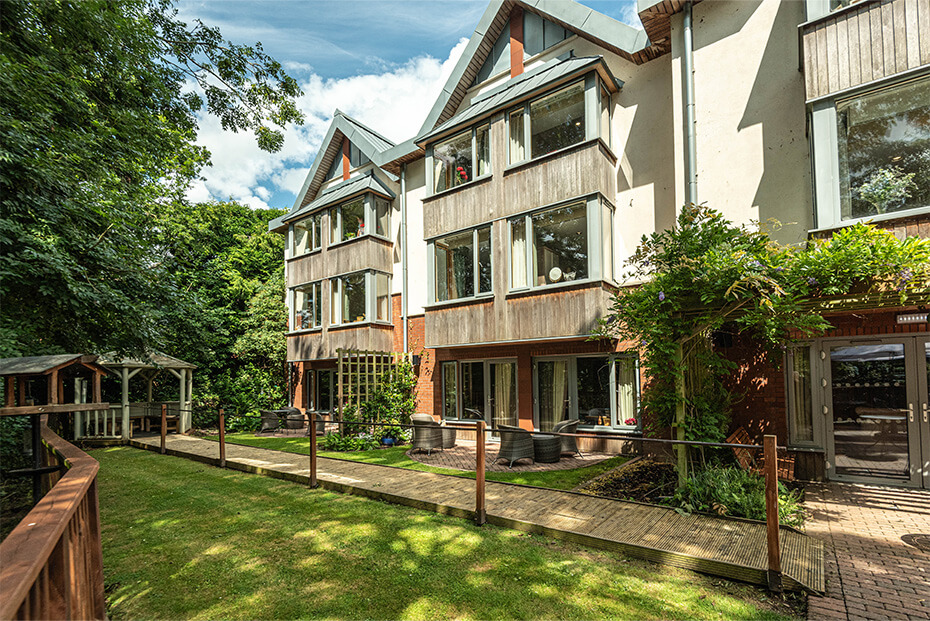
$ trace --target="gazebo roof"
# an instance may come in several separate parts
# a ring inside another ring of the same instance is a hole
[[[193,364],[167,355],[160,352],[149,352],[147,361],[128,357],[120,357],[114,352],[109,352],[100,356],[100,363],[109,369],[133,368],[170,369],[193,369],[198,368]]]
[[[29,375],[40,375],[49,373],[54,370],[74,364],[80,364],[91,367],[98,367],[99,373],[98,356],[79,354],[58,354],[42,356],[8,358],[0,359],[0,376]]]

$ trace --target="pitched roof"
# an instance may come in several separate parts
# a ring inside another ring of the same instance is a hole
[[[375,161],[380,153],[395,146],[393,142],[337,109],[332,122],[318,152],[313,164],[292,208],[291,214],[315,199],[324,180],[325,175],[342,146],[342,137],[346,138],[371,160]]]
[[[476,97],[469,106],[432,130],[417,137],[414,142],[421,143],[459,127],[489,115],[507,105],[529,97],[539,91],[560,80],[583,73],[599,64],[609,77],[613,90],[622,85],[609,71],[601,56],[573,57],[562,60],[557,59],[544,64]]]
[[[298,218],[322,207],[333,204],[353,195],[370,191],[392,199],[397,196],[377,178],[373,171],[369,171],[368,173],[354,177],[324,190],[315,200],[299,209],[281,217],[282,224]]]
[[[109,369],[122,368],[152,368],[193,369],[197,368],[196,365],[156,351],[148,354],[147,360],[142,360],[135,358],[117,356],[116,352],[109,352],[100,356],[98,362]]]
[[[0,376],[19,375],[32,375],[43,374],[53,369],[70,363],[79,362],[89,364],[93,363],[98,357],[90,355],[86,356],[80,354],[60,354],[41,356],[6,358],[0,360]]]

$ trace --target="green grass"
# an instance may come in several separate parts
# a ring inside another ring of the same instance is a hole
[[[521,484],[552,489],[569,490],[614,468],[627,461],[627,457],[614,457],[594,465],[576,469],[538,472],[487,472],[485,480]],[[409,446],[354,452],[337,452],[319,451],[318,456],[399,467],[415,470],[471,478],[475,477],[475,473],[430,466],[409,458],[405,454]],[[293,437],[257,437],[251,432],[226,434],[227,443],[251,446],[305,455],[309,455],[309,438],[297,436]],[[213,441],[218,438],[209,436]]]
[[[468,521],[308,487],[275,479],[223,470],[195,462],[124,447],[94,450],[91,455],[100,461],[99,485],[106,585],[111,619],[285,619],[308,618],[347,619],[523,619],[540,618],[781,619],[791,609],[780,603],[779,613],[761,590],[491,526],[477,527]]]

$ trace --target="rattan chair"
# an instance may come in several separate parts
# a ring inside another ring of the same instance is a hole
[[[415,414],[411,416],[411,422],[413,427],[412,450],[418,449],[427,451],[429,455],[433,449],[443,449],[443,429],[429,414]]]
[[[444,449],[454,448],[456,444],[457,434],[457,429],[453,427],[449,427],[444,420],[441,424],[443,440],[442,447]]]
[[[281,426],[282,422],[278,410],[260,410],[261,420],[261,427],[259,433],[263,433],[267,431],[277,431]]]
[[[511,469],[514,462],[520,459],[527,458],[535,461],[534,454],[534,446],[531,434],[522,428],[504,425],[498,425],[497,428],[501,439],[499,452],[494,462],[502,459],[509,460]]]
[[[564,420],[555,424],[552,429],[552,433],[576,433],[579,420]],[[561,438],[561,453],[568,453],[573,455],[577,453],[579,456],[583,456],[577,445],[576,438],[563,436]]]

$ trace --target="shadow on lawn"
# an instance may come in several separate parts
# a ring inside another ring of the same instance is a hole
[[[756,590],[701,577],[490,526],[480,528],[461,520],[261,477],[234,473],[178,459],[122,448],[94,452],[101,462],[100,481],[106,579],[110,587],[110,612],[112,618],[295,618],[299,617],[352,618],[532,618],[541,617],[586,618],[597,616],[687,618],[724,615],[729,618],[776,618],[743,599],[759,596]]]

